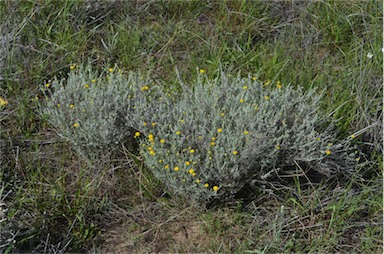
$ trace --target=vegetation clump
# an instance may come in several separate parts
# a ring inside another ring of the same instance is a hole
[[[140,130],[135,136],[145,135],[149,138],[141,142],[140,150],[147,165],[159,179],[177,193],[202,203],[214,200],[222,203],[234,201],[238,198],[245,198],[242,193],[255,196],[256,191],[271,180],[284,177],[303,176],[310,171],[319,177],[331,178],[355,172],[356,156],[348,138],[338,141],[333,122],[326,119],[319,111],[321,97],[315,90],[303,91],[300,87],[296,89],[290,85],[282,85],[280,81],[274,85],[257,81],[255,77],[242,77],[229,78],[223,72],[218,78],[210,80],[200,76],[192,86],[182,85],[182,91],[174,98],[167,96],[165,91],[158,92],[156,100],[136,108],[133,112],[128,112],[129,118],[136,119],[135,129]]]
[[[131,99],[130,99],[137,88],[137,84],[142,84],[145,88],[148,81],[138,75],[132,74],[128,75],[127,78],[123,78],[122,71],[114,68],[110,68],[100,73],[92,69],[90,65],[84,66],[80,66],[70,65],[71,72],[66,80],[54,80],[50,83],[46,83],[42,90],[46,96],[46,100],[43,107],[40,108],[41,113],[48,117],[50,123],[56,127],[59,135],[72,143],[76,151],[84,158],[90,161],[94,161],[104,156],[117,156],[122,149],[122,145],[132,146],[135,142],[131,133],[131,121],[126,122],[121,119],[123,113],[132,111],[135,106]],[[132,147],[127,147],[132,150]]]
[[[79,153],[90,159],[105,152],[118,151],[122,144],[132,150],[140,144],[140,153],[143,157],[146,165],[159,180],[174,192],[202,204],[216,200],[221,203],[232,202],[239,198],[245,198],[241,193],[252,195],[271,179],[301,175],[305,176],[308,171],[316,172],[320,177],[333,177],[353,173],[356,165],[354,152],[349,144],[349,140],[338,140],[334,129],[319,112],[320,101],[321,97],[316,90],[303,91],[300,87],[295,88],[291,85],[264,83],[253,77],[229,77],[223,73],[215,79],[208,79],[201,69],[197,80],[192,86],[181,84],[181,92],[172,94],[158,85],[152,84],[150,80],[141,80],[138,75],[131,73],[125,77],[111,67],[106,74],[97,75],[88,67],[80,67],[71,73],[65,85],[61,82],[55,81],[51,84],[58,89],[52,94],[43,110],[60,134],[71,142]]]

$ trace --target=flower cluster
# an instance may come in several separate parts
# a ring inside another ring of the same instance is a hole
[[[1,96],[0,99],[0,108],[3,107],[5,107],[8,103],[8,101],[7,100],[2,98]]]

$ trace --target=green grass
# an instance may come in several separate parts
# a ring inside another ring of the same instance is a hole
[[[71,64],[79,64],[90,60],[96,69],[117,65],[125,71],[148,73],[159,83],[179,92],[178,77],[187,83],[194,80],[199,69],[204,69],[208,78],[216,78],[221,68],[230,74],[255,75],[262,81],[279,81],[309,88],[316,87],[325,92],[322,109],[341,121],[339,136],[344,137],[382,120],[382,25],[383,7],[381,1],[280,1],[158,1],[150,0],[141,2],[47,1],[0,1],[0,30],[10,37],[0,36],[0,65],[0,96],[10,103],[0,109],[0,201],[3,214],[0,210],[1,250],[7,252],[18,251],[65,252],[104,251],[149,252],[210,252],[241,253],[304,252],[352,252],[379,253],[383,247],[382,214],[382,125],[367,128],[355,141],[362,153],[361,160],[367,162],[361,170],[364,178],[345,179],[333,184],[323,182],[307,189],[298,181],[286,190],[262,194],[251,203],[213,210],[203,210],[190,205],[180,197],[168,193],[143,165],[140,157],[133,157],[129,154],[117,162],[106,158],[96,165],[91,165],[77,157],[70,145],[62,140],[47,122],[37,115],[35,96],[41,97],[40,88],[55,76],[66,78]]]

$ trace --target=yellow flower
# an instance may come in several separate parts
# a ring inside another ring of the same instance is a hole
[[[247,90],[248,87],[247,86],[243,86],[243,90]]]
[[[237,149],[236,151],[235,149],[233,152],[234,155],[237,155],[238,153]]]
[[[160,159],[159,162],[160,163],[162,163],[164,161]]]
[[[206,187],[209,187],[209,185],[210,184],[206,183],[205,182],[204,187],[208,188]]]
[[[57,104],[57,107],[60,107],[61,105],[62,104]]]
[[[265,82],[264,85],[267,86],[272,82],[269,80]]]
[[[180,123],[184,123],[185,122],[183,118],[182,120],[181,118]]]
[[[255,112],[256,111],[260,110],[259,109],[257,105],[254,107]]]
[[[176,135],[180,135],[181,133],[181,131],[176,131]]]
[[[212,137],[211,140],[214,141],[217,139],[214,137]]]
[[[135,132],[135,137],[139,137],[140,136],[140,132]]]
[[[265,97],[264,95],[265,100],[269,100],[270,98],[270,97],[266,95]]]
[[[331,152],[330,150],[326,150],[325,152],[328,156],[329,154],[330,156]]]
[[[48,88],[50,87],[50,84],[48,83],[44,85]]]
[[[200,71],[200,74],[204,74],[205,72],[205,70],[204,69],[200,69],[199,73]]]
[[[160,143],[165,143],[165,141],[166,140],[162,139],[161,138]]]
[[[196,152],[195,151],[194,149],[190,149],[190,153],[192,154]]]
[[[155,156],[156,155],[155,151],[151,150],[150,153],[151,155]]]
[[[215,145],[215,142],[211,141],[213,142],[210,142],[210,145],[213,146]]]
[[[191,174],[193,174],[195,172],[194,169],[190,169],[188,172]]]
[[[220,188],[218,186],[214,186],[213,189],[213,191],[216,191]]]
[[[74,104],[70,104],[69,107],[70,108],[72,109],[76,107],[75,106]]]
[[[84,86],[87,90],[89,88],[89,84],[85,84]]]
[[[221,116],[224,117],[225,113],[221,112],[223,113],[220,113]]]
[[[319,137],[317,137],[316,140],[319,141],[322,139]]]
[[[75,69],[75,65],[71,65],[70,68],[71,70]]]
[[[186,166],[189,166],[191,164],[189,163],[191,162],[187,161],[185,162]]]
[[[278,89],[281,89],[282,87],[282,83],[279,81],[277,81],[277,85],[276,85]]]
[[[244,99],[240,99],[240,103],[244,103]]]
[[[0,98],[0,106],[6,106],[8,103],[9,102],[5,99],[1,97]]]
[[[148,137],[149,141],[153,141],[154,139],[154,135],[153,134],[149,134]]]
[[[248,135],[250,133],[246,130],[244,130],[243,134],[246,135]]]
[[[198,139],[201,140],[204,138],[202,136],[198,136]]]
[[[178,171],[179,169],[179,167],[174,167],[174,171]]]
[[[217,131],[219,133],[221,133],[223,131],[222,128],[218,128]]]
[[[197,178],[196,183],[200,183],[202,181],[198,179]]]
[[[276,149],[280,149],[281,147],[278,145],[275,146]]]
[[[148,91],[149,89],[149,87],[148,86],[145,86],[141,87],[141,90],[144,91]]]
[[[351,136],[349,136],[353,139],[357,137],[353,134]]]
[[[146,126],[148,124],[145,122],[143,122],[143,125]]]
[[[108,70],[111,74],[114,70],[113,68],[109,68]]]
[[[74,123],[73,126],[74,127],[76,128],[79,127],[79,123]]]
[[[169,167],[169,165],[167,164],[163,167],[166,169],[170,168]]]
[[[154,127],[157,125],[154,121],[152,124],[153,128]]]
[[[91,82],[94,83],[96,82],[96,79],[92,79]]]
[[[257,80],[257,77],[252,77],[252,80],[255,81]]]

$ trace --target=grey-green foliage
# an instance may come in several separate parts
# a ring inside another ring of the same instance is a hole
[[[304,92],[300,87],[296,89],[289,85],[272,88],[250,78],[229,78],[223,74],[218,78],[204,82],[201,76],[193,86],[183,85],[181,93],[174,98],[169,96],[166,92],[158,92],[156,100],[141,106],[128,114],[132,119],[136,119],[135,128],[142,131],[145,136],[153,135],[153,140],[146,140],[140,148],[146,163],[157,177],[179,194],[185,195],[200,202],[204,203],[212,198],[222,201],[231,201],[245,188],[257,187],[258,183],[286,175],[300,174],[302,170],[311,169],[323,176],[329,177],[341,174],[349,174],[354,171],[355,159],[348,140],[338,141],[334,130],[324,122],[319,110],[321,96],[314,90]],[[148,115],[154,108],[156,109],[155,115]],[[218,186],[219,190],[215,191],[212,186]]]
[[[314,90],[304,92],[301,88],[294,88],[289,85],[266,85],[251,78],[229,77],[224,74],[210,81],[201,74],[193,85],[182,84],[180,93],[172,93],[146,79],[132,73],[125,77],[116,70],[97,74],[88,66],[71,71],[68,80],[51,82],[54,91],[44,105],[42,111],[62,136],[71,142],[79,153],[90,159],[96,159],[108,152],[118,152],[122,144],[132,149],[132,142],[140,142],[140,151],[148,168],[150,168],[154,175],[173,191],[203,204],[217,199],[221,202],[234,201],[245,190],[249,193],[276,178],[301,174],[310,170],[317,172],[320,176],[333,177],[354,172],[356,162],[349,140],[337,140],[334,128],[325,122],[319,110],[321,96]]]
[[[112,154],[122,149],[122,145],[131,145],[131,137],[130,121],[124,122],[126,112],[133,110],[133,103],[131,98],[135,90],[149,82],[139,75],[131,74],[124,77],[120,70],[112,69],[99,73],[95,71],[89,66],[80,66],[71,71],[67,80],[55,80],[51,83],[47,93],[47,100],[42,104],[41,113],[48,116],[49,121],[57,130],[60,136],[71,142],[78,153],[82,155],[85,159],[93,160],[97,159],[106,154]],[[43,90],[47,90],[44,86]]]

